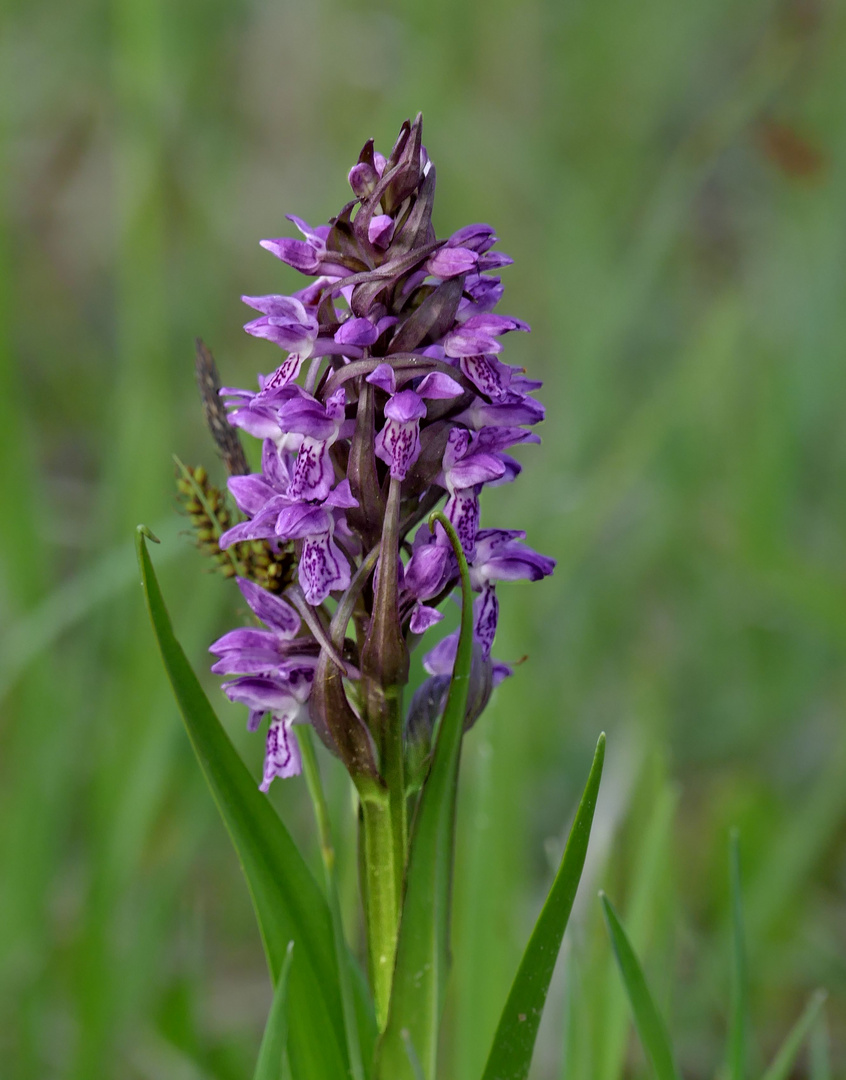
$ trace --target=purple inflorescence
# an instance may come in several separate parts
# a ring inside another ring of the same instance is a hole
[[[438,241],[431,223],[436,173],[421,142],[421,118],[405,123],[387,160],[368,141],[348,176],[354,197],[327,226],[313,227],[291,215],[303,239],[266,239],[261,246],[314,281],[294,294],[242,297],[260,316],[245,324],[247,332],[277,344],[287,354],[273,373],[259,379],[259,391],[224,390],[231,424],[263,440],[261,473],[230,478],[229,490],[246,519],[223,534],[220,547],[251,540],[295,545],[298,581],[282,600],[243,578],[239,585],[254,615],[267,627],[232,630],[213,645],[216,672],[237,676],[223,686],[230,699],[247,704],[253,731],[270,714],[263,791],[275,776],[295,775],[301,764],[291,724],[309,721],[353,773],[380,774],[379,695],[408,681],[408,648],[443,617],[440,609],[458,585],[458,565],[442,527],[431,532],[424,520],[440,503],[462,542],[475,591],[475,653],[468,724],[479,714],[496,683],[512,672],[491,658],[498,613],[496,583],[550,575],[555,563],[521,543],[524,532],[479,528],[481,488],[514,480],[521,467],[506,451],[519,443],[540,441],[529,428],[543,418],[543,406],[531,395],[541,384],[499,359],[502,334],[530,329],[523,321],[492,312],[503,294],[497,271],[512,260],[492,250],[497,238],[490,225],[470,225]],[[457,636],[451,634],[432,649],[423,661],[430,678],[415,696],[404,728],[408,739],[432,729],[454,664]]]

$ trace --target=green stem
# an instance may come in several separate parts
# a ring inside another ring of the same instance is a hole
[[[369,971],[374,997],[377,1022],[380,1031],[384,1030],[387,1022],[398,934],[401,897],[401,873],[397,875],[394,820],[389,793],[373,784],[363,791],[360,783],[363,833],[364,882],[367,928]]]
[[[380,544],[378,580],[369,627],[361,655],[362,699],[366,722],[376,745],[382,782],[377,788],[358,784],[363,806],[363,877],[367,897],[369,952],[379,1025],[383,1028],[387,1019],[400,915],[408,838],[408,829],[402,733],[402,688],[408,680],[408,652],[400,625],[398,601],[398,561],[401,482],[391,477]]]
[[[357,1022],[350,979],[348,950],[344,933],[335,870],[335,852],[332,839],[330,819],[310,729],[306,726],[300,726],[297,735],[303,766],[303,772],[314,809],[321,851],[337,961],[340,991],[351,1074],[354,1080],[365,1080]]]

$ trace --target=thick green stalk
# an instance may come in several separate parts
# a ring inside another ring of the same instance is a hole
[[[326,885],[327,899],[331,917],[347,1046],[353,1080],[364,1080],[361,1049],[350,978],[348,951],[343,926],[335,872],[335,854],[329,814],[310,730],[306,725],[299,728],[297,736],[303,764],[303,772],[313,805],[317,824]]]
[[[408,829],[402,737],[402,689],[408,677],[408,651],[401,632],[398,605],[398,561],[401,482],[391,478],[381,541],[377,588],[373,606],[373,614],[361,658],[363,698],[367,725],[373,736],[378,751],[379,769],[385,786],[359,782],[363,811],[364,875],[371,974],[380,1029],[386,1022],[401,906],[408,837]]]
[[[369,971],[374,998],[377,1023],[380,1031],[384,1030],[387,1021],[398,935],[402,876],[397,874],[394,824],[389,793],[367,781],[368,790],[363,791],[360,784],[362,815],[363,869],[367,930]]]

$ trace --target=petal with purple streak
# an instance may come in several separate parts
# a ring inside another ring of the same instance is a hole
[[[346,558],[332,538],[331,533],[327,531],[323,533],[310,535],[304,541],[299,564],[299,581],[308,603],[313,606],[321,604],[332,591],[345,589],[349,586],[351,578],[349,565]]]
[[[260,791],[267,792],[272,782],[276,777],[287,778],[301,774],[302,764],[299,747],[292,729],[293,714],[273,715],[268,728],[262,781]]]

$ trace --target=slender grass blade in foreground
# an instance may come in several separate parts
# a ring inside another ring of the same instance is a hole
[[[278,979],[270,1011],[263,1036],[253,1080],[281,1080],[283,1073],[283,1059],[288,1037],[288,985],[294,942],[290,941]]]
[[[550,982],[577,891],[585,861],[603,767],[606,741],[604,733],[599,737],[590,774],[568,840],[558,872],[525,951],[500,1020],[482,1080],[523,1080],[528,1075],[538,1030]]]
[[[638,960],[613,907],[604,893],[600,893],[601,900],[614,952],[632,1009],[640,1040],[658,1080],[680,1080],[665,1024],[654,1002]]]
[[[460,635],[453,674],[428,778],[424,786],[413,824],[404,900],[388,1023],[378,1048],[376,1077],[382,1080],[434,1079],[438,1036],[448,964],[448,927],[454,839],[456,785],[472,658],[473,615],[472,596],[466,560],[460,542],[449,520],[440,511],[430,517],[430,528],[437,520],[447,532],[459,565],[462,589],[462,605]]]
[[[140,525],[137,532],[137,551],[148,608],[163,659],[192,744],[235,847],[251,893],[268,962],[275,982],[280,976],[290,940],[298,942],[290,977],[290,1030],[289,1055],[297,1080],[334,1080],[347,1074],[348,1064],[344,1042],[344,1025],[333,953],[331,918],[325,899],[283,823],[257,787],[223,729],[174,634],[145,542],[150,532]]]
[[[817,990],[813,994],[801,1016],[789,1033],[772,1063],[761,1080],[788,1080],[791,1074],[793,1065],[803,1044],[819,1015],[827,996],[825,990]]]
[[[733,956],[733,970],[729,1040],[729,1075],[732,1080],[745,1080],[746,1074],[748,1027],[748,983],[740,870],[739,837],[737,830],[732,830],[730,841],[729,866]]]

